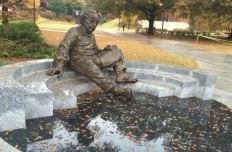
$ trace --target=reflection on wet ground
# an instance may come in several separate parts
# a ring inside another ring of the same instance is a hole
[[[85,93],[78,96],[78,104],[76,109],[62,110],[54,111],[54,116],[36,119],[27,120],[25,129],[21,129],[10,131],[0,132],[0,137],[15,147],[23,151],[32,152],[123,152],[127,151],[132,152],[152,151],[163,152],[182,151],[187,152],[198,151],[218,151],[227,152],[232,151],[232,110],[216,101],[204,101],[195,98],[181,99],[174,97],[158,98],[148,94],[141,93],[137,93],[134,99],[130,101],[125,101],[122,99],[102,94]]]

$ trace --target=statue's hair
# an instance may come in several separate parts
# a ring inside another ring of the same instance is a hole
[[[86,11],[85,9],[82,15],[81,14],[80,23],[82,25],[84,25],[85,18],[86,19],[90,16],[94,16],[100,20],[100,16],[99,13],[94,10],[90,9],[86,9]]]

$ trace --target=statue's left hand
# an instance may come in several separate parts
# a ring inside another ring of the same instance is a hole
[[[56,74],[58,74],[58,76],[56,77],[60,78],[63,74],[64,73],[63,68],[55,67],[57,68],[54,68],[48,71],[47,74],[48,75],[52,76]]]

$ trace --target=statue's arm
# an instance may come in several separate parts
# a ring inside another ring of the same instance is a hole
[[[56,67],[47,72],[49,76],[50,75],[58,74],[58,77],[61,77],[63,73],[63,69],[64,65],[68,62],[69,58],[69,52],[73,45],[77,37],[78,33],[76,29],[77,28],[71,28],[66,34],[64,38],[61,42],[58,47],[57,54],[57,55],[54,60]]]
[[[56,64],[56,67],[64,68],[62,67],[68,62],[69,58],[69,52],[71,49],[77,37],[78,33],[76,28],[71,28],[66,34],[64,38],[61,42],[58,47],[57,54],[57,55],[54,60]]]

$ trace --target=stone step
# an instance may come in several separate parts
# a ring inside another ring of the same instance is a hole
[[[30,119],[42,117],[51,116],[53,115],[53,100],[54,102],[53,96],[53,92],[47,88],[46,83],[46,81],[48,78],[45,71],[37,71],[37,72],[30,74],[27,75],[17,80],[17,82],[18,82],[24,86],[24,90],[23,95],[24,100],[23,102],[25,110],[25,117],[26,119]]]
[[[81,85],[79,89],[87,88],[81,83],[92,83],[86,80],[85,81],[83,76],[67,69],[65,69],[65,72],[61,78],[57,78],[56,76],[47,76],[45,71],[38,71],[32,74],[26,76],[18,80],[19,83],[23,84],[28,92],[33,93],[33,90],[41,93],[38,94],[45,94],[50,91],[51,91],[54,98],[51,106],[51,98],[47,98],[50,102],[46,101],[49,103],[49,106],[45,104],[40,105],[35,101],[32,103],[36,103],[35,107],[42,107],[37,109],[38,113],[44,114],[44,116],[48,116],[49,113],[43,113],[40,109],[46,109],[46,111],[50,111],[51,116],[53,110],[64,109],[75,108],[76,104],[76,99],[77,91],[78,85]],[[127,73],[130,75],[139,79],[139,82],[132,84],[121,84],[121,86],[126,87],[130,87],[136,91],[142,92],[149,93],[158,97],[173,96],[173,95],[182,98],[195,97],[195,95],[197,84],[197,80],[189,77],[157,71],[155,72],[151,70],[145,69],[138,69],[128,68]],[[31,113],[26,113],[26,119],[29,119],[39,117],[43,115],[38,115],[33,108],[30,103],[27,103],[28,107],[26,105],[26,109]],[[104,72],[113,79],[115,79],[115,74],[112,69],[108,69]],[[31,96],[29,102],[33,102]],[[95,86],[93,84],[89,85],[87,86]],[[85,90],[91,89],[90,87]],[[85,91],[81,91],[83,94]],[[75,91],[72,90],[75,88]],[[31,112],[34,111],[34,114]]]
[[[57,76],[47,76],[45,72],[55,66],[53,60],[44,59],[46,60],[37,60],[8,65],[0,67],[0,120],[0,131],[25,127],[25,119],[29,119],[41,117],[50,116],[53,114],[53,109],[71,108],[76,106],[76,95],[83,93],[96,86],[94,83],[85,81],[81,83],[81,79],[86,79],[83,76],[67,69],[66,69],[64,74],[61,78],[57,78]],[[180,98],[183,98],[195,96],[203,100],[209,100],[213,98],[213,93],[216,80],[216,76],[211,74],[205,73],[198,71],[185,69],[177,67],[148,63],[130,62],[126,62],[128,69],[127,71],[129,75],[137,77],[139,82],[132,84],[119,84],[125,87],[130,87],[137,91],[139,91],[152,94],[158,97],[169,96],[174,95]],[[62,89],[57,92],[51,88],[55,85],[62,85],[59,83],[70,83],[59,88]],[[113,79],[115,79],[115,75],[112,69],[106,69],[105,73]],[[78,80],[78,84],[71,81]]]
[[[64,81],[55,85],[51,86],[50,89],[54,92],[55,100],[54,102],[58,102],[53,105],[59,105],[53,108],[56,109],[67,109],[67,108],[63,103],[67,104],[66,103],[71,101],[72,100],[72,104],[76,102],[72,99],[80,94],[87,92],[92,89],[95,88],[100,88],[97,86],[92,82],[87,79],[71,79],[73,80]],[[133,89],[135,91],[148,93],[158,97],[174,96],[174,90],[176,90],[172,87],[167,86],[148,81],[146,81],[142,80],[142,81],[135,83],[124,83],[118,84],[119,86],[124,87],[129,87]],[[73,104],[74,107],[70,107],[75,109],[76,105],[77,104]]]
[[[158,71],[146,70],[142,69],[138,69],[128,68],[127,73],[127,74],[131,76],[139,79],[139,83],[142,79],[143,81],[141,82],[146,82],[147,80],[149,84],[150,81],[150,83],[155,82],[159,84],[164,85],[175,88],[175,90],[174,95],[180,98],[196,97],[196,91],[198,83],[198,82],[196,79],[186,76],[179,75],[170,73],[166,73]],[[115,78],[115,72],[111,70],[107,70],[110,72],[108,72],[109,76],[114,76]]]
[[[126,62],[126,64],[128,68],[132,68],[134,70],[147,70],[153,72],[162,72],[168,74],[173,74],[182,76],[186,76],[197,80],[197,84],[196,93],[195,92],[196,97],[201,99],[204,100],[210,100],[213,98],[213,94],[216,81],[217,77],[216,75],[200,71],[196,70],[184,69],[185,68],[170,66],[166,65],[154,64],[150,63],[132,62]]]

